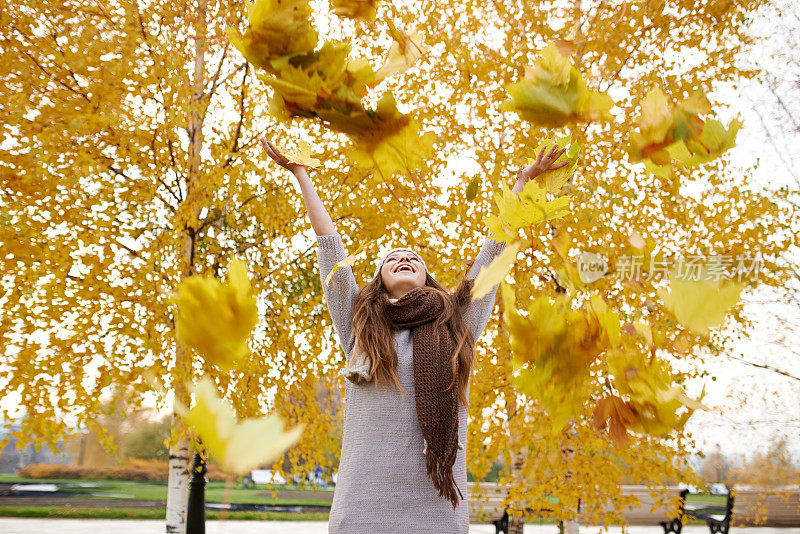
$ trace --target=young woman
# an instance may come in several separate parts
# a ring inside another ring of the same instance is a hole
[[[268,156],[297,177],[317,241],[319,266],[325,299],[347,363],[339,373],[346,377],[344,425],[340,463],[329,521],[329,533],[365,534],[378,533],[468,533],[468,518],[466,458],[467,405],[473,348],[490,317],[498,285],[479,301],[471,302],[470,291],[481,266],[488,266],[505,245],[488,237],[452,295],[431,276],[421,256],[407,248],[392,249],[377,264],[372,280],[360,289],[350,267],[340,267],[326,286],[324,281],[336,263],[348,257],[343,244],[304,167],[288,161],[270,141],[260,139]],[[521,170],[513,189],[517,194],[528,180],[545,171],[562,167],[567,163],[553,164],[564,151],[555,145],[546,153],[541,150],[535,163]]]

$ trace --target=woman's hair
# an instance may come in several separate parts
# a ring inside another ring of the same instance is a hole
[[[355,337],[354,351],[364,351],[371,362],[369,381],[374,379],[380,384],[388,384],[403,393],[396,371],[398,359],[394,343],[394,332],[385,313],[385,307],[388,302],[388,291],[384,288],[380,274],[360,290],[354,302],[353,324]],[[444,304],[443,314],[433,322],[435,331],[444,323],[456,346],[454,353],[451,357],[451,363],[460,401],[466,407],[468,403],[466,396],[466,389],[472,368],[474,339],[462,316],[471,299],[470,295],[474,280],[467,280],[466,276],[475,259],[466,264],[465,273],[455,291],[451,294],[426,271],[425,286],[441,294]],[[449,387],[456,385],[451,383]]]

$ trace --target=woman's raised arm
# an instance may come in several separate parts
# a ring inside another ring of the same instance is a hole
[[[329,283],[324,282],[337,263],[347,257],[342,241],[328,212],[322,203],[303,165],[289,162],[272,143],[262,137],[261,141],[267,154],[279,165],[291,171],[298,180],[309,217],[313,228],[317,236],[317,256],[324,296],[337,334],[346,357],[349,360],[355,341],[352,323],[352,307],[359,290],[350,266],[340,267],[333,275]]]
[[[545,172],[563,167],[569,162],[554,163],[566,150],[566,147],[558,151],[556,143],[545,153],[546,146],[541,149],[535,163],[520,170],[512,191],[518,195],[523,189],[526,182]],[[479,338],[489,320],[494,304],[499,282],[480,300],[472,302],[463,315],[464,320],[469,326],[475,340]],[[505,242],[493,240],[494,234],[490,234],[485,240],[470,270],[467,275],[467,279],[473,279],[477,277],[482,266],[488,268],[489,264],[505,249]]]
[[[276,146],[261,136],[262,145],[269,156],[279,165],[291,171],[296,178],[299,184],[312,227],[317,235],[331,235],[337,233],[333,222],[328,212],[322,203],[312,183],[304,166],[300,164],[289,162],[287,158],[277,150]]]

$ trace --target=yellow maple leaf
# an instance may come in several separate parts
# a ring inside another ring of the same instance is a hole
[[[546,195],[547,191],[533,180],[529,180],[518,195],[509,189],[505,183],[501,183],[501,194],[495,193],[494,197],[499,213],[486,219],[489,230],[496,235],[496,239],[509,243],[514,240],[520,228],[531,226],[549,220],[560,218],[569,213],[569,202],[571,197],[567,195],[556,197],[553,201],[548,201]]]
[[[259,418],[250,418],[237,422],[232,408],[218,396],[213,382],[207,377],[202,377],[195,386],[186,389],[195,394],[195,405],[189,410],[177,401],[174,409],[189,426],[198,434],[203,444],[215,457],[226,471],[233,473],[244,473],[263,464],[273,461],[300,438],[305,425],[301,424],[286,432],[283,421],[276,413]]]
[[[543,50],[533,68],[525,67],[523,79],[506,87],[511,98],[501,103],[499,109],[503,111],[514,111],[524,119],[545,126],[560,127],[571,121],[606,120],[613,118],[609,112],[615,102],[606,94],[588,90],[579,71],[571,65],[570,60],[554,43],[550,43]]]
[[[509,245],[496,257],[492,261],[489,266],[482,266],[478,274],[475,279],[471,294],[472,300],[479,300],[489,293],[492,288],[503,280],[510,270],[515,261],[520,248],[521,243],[518,241]]]
[[[271,61],[284,56],[313,51],[316,45],[318,34],[312,25],[311,16],[313,12],[309,4],[309,0],[256,0],[248,9],[249,28],[242,37],[235,28],[227,28],[226,33],[229,40],[243,55],[251,63],[264,69],[274,69]]]
[[[251,292],[244,263],[235,258],[230,262],[228,282],[224,284],[214,277],[192,276],[183,280],[179,286],[176,294],[170,297],[169,302],[177,305],[175,320],[176,335],[181,342],[194,349],[209,362],[225,370],[232,368],[249,353],[247,341],[252,330],[258,322],[258,310],[255,296]]]
[[[289,161],[293,163],[300,164],[306,167],[313,168],[318,168],[321,164],[320,160],[311,157],[312,153],[311,145],[303,141],[298,141],[298,149],[280,149],[281,153],[286,156]]]
[[[721,324],[727,311],[739,300],[740,293],[745,285],[729,281],[710,281],[702,280],[707,270],[704,266],[700,268],[700,280],[685,280],[677,278],[675,270],[670,275],[669,293],[665,288],[659,288],[657,292],[664,302],[665,306],[681,324],[697,334],[707,335],[710,328]]]

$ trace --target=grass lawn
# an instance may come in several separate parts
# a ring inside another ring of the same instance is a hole
[[[165,508],[134,508],[124,506],[128,500],[167,500],[167,483],[108,480],[74,479],[33,479],[20,477],[12,474],[0,474],[0,483],[95,483],[101,485],[96,488],[58,488],[62,491],[73,493],[78,497],[87,499],[98,498],[108,499],[113,497],[88,495],[93,492],[126,495],[119,498],[119,507],[0,505],[0,517],[100,518],[113,519],[165,519]],[[318,505],[330,506],[330,500],[321,497],[332,495],[333,489],[319,489],[314,492],[311,488],[288,485],[269,490],[263,485],[256,488],[232,487],[226,491],[224,482],[208,482],[206,489],[206,501],[257,504]],[[273,512],[234,512],[206,511],[206,519],[264,520],[289,521],[293,520],[328,521],[328,512],[299,513]],[[725,509],[726,495],[695,495],[689,494],[686,502],[713,505]],[[549,518],[532,518],[525,522],[531,524],[553,524],[553,520]],[[686,524],[705,524],[701,520],[689,519]],[[276,498],[270,495],[275,490]]]
[[[307,487],[286,486],[275,489],[276,497],[272,497],[270,492],[264,485],[254,488],[245,488],[241,486],[233,486],[230,490],[226,491],[224,482],[209,482],[206,487],[206,501],[221,502],[263,504],[289,504],[330,505],[330,500],[319,497],[332,494],[333,490],[318,489],[316,493]],[[1,474],[0,482],[13,483],[96,483],[102,486],[97,488],[58,488],[62,491],[76,494],[86,498],[114,498],[106,496],[92,496],[88,494],[98,492],[125,495],[126,498],[120,498],[121,506],[127,498],[143,500],[166,500],[167,494],[166,483],[145,482],[110,480],[72,479],[34,479],[19,477],[15,475]],[[286,491],[301,492],[307,495],[299,498],[295,495],[290,498],[280,497]]]

